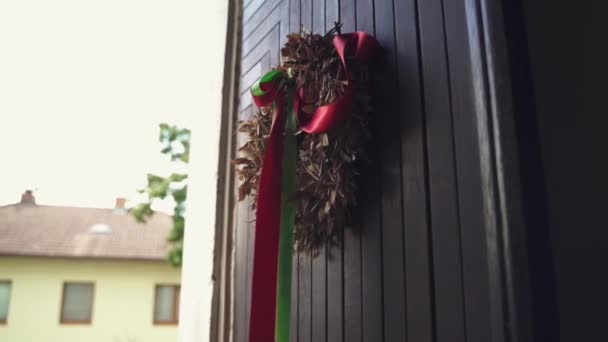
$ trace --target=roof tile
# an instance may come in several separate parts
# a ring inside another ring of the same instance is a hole
[[[171,216],[163,213],[157,213],[150,218],[146,224],[137,223],[131,215],[110,209],[86,208],[16,204],[0,207],[0,255],[48,256],[61,257],[136,259],[160,260],[165,258],[168,248],[166,238],[172,226]],[[108,233],[91,232],[91,227],[96,224],[105,224],[111,228]]]

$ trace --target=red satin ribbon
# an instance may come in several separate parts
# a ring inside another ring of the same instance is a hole
[[[334,47],[339,56],[348,78],[348,84],[342,96],[331,103],[318,107],[308,119],[299,113],[298,118],[299,123],[302,130],[308,133],[320,133],[328,130],[345,120],[348,116],[350,112],[354,90],[354,84],[347,64],[346,55],[352,51],[352,57],[363,63],[367,62],[379,48],[379,45],[375,38],[364,32],[354,32],[346,34],[336,35],[333,40]]]
[[[267,106],[275,101],[273,122],[264,157],[258,192],[254,249],[252,289],[249,334],[249,342],[275,342],[278,258],[281,204],[281,177],[282,169],[281,162],[283,151],[282,141],[285,125],[285,91],[292,91],[283,86],[283,80],[278,78],[271,82],[260,83],[262,93],[252,96],[257,106]],[[365,63],[379,47],[376,40],[365,32],[356,32],[334,36],[333,43],[341,60],[344,70],[348,76],[348,84],[343,95],[332,103],[319,107],[308,117],[304,117],[299,110],[300,97],[294,94],[294,107],[301,129],[308,133],[318,133],[323,132],[343,122],[349,116],[354,90],[354,84],[347,66],[346,54]]]
[[[281,182],[283,145],[282,141],[285,122],[285,114],[283,108],[283,99],[277,99],[275,107],[273,121],[268,142],[266,148],[259,184],[256,217],[256,222],[254,246],[251,307],[250,314],[249,342],[274,342],[276,312],[276,294],[278,263],[281,201]]]

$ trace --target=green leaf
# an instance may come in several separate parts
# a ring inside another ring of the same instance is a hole
[[[176,190],[173,190],[172,194],[174,199],[176,203],[181,203],[185,201],[187,194],[187,186],[185,186],[181,188]]]
[[[136,206],[130,210],[131,214],[133,215],[137,222],[141,223],[145,223],[148,218],[152,216],[154,212],[151,208],[151,204],[149,203],[141,203]]]
[[[170,249],[167,256],[168,261],[175,266],[180,266],[182,262],[183,248],[183,242],[185,223],[184,215],[186,208],[187,186],[181,183],[188,178],[188,174],[174,173],[167,177],[151,174],[147,174],[147,187],[137,191],[141,194],[148,193],[148,201],[138,204],[129,211],[138,222],[144,222],[155,213],[150,206],[156,199],[164,199],[170,194],[175,202],[172,228],[168,234],[167,239],[170,243]],[[180,128],[176,126],[165,123],[159,124],[159,140],[162,146],[161,153],[169,156],[171,161],[180,161],[186,163],[189,161],[191,130],[184,128]],[[174,143],[179,143],[183,148],[178,148]]]
[[[172,147],[170,146],[168,146],[164,148],[161,151],[161,153],[166,154],[171,154],[172,150]]]
[[[179,244],[173,247],[168,253],[167,258],[170,264],[176,267],[178,267],[182,265],[183,250],[183,245]]]
[[[148,174],[148,189],[147,191],[150,199],[154,198],[158,198],[163,199],[168,195],[169,188],[171,181],[170,179],[151,174]]]
[[[183,217],[183,216],[185,212],[185,206],[183,202],[181,203],[176,203],[176,205],[174,208],[174,216],[177,217]]]
[[[190,162],[189,161],[189,154],[185,153],[183,154],[178,158],[183,162],[186,163]]]
[[[156,183],[161,182],[165,179],[163,177],[152,174],[148,174],[147,177],[148,183],[149,185],[153,183]]]
[[[183,217],[174,217],[173,227],[168,236],[167,239],[170,242],[178,242],[183,240],[184,233],[185,221]]]
[[[186,174],[178,174],[174,173],[169,177],[172,182],[180,182],[186,179],[189,176]]]

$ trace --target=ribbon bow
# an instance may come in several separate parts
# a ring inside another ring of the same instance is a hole
[[[295,82],[288,73],[278,70],[273,70],[264,75],[252,86],[251,91],[255,104],[259,107],[273,107],[273,118],[259,182],[254,248],[252,290],[249,330],[249,342],[288,342],[290,333],[291,290],[293,241],[293,233],[295,218],[295,204],[290,199],[295,191],[296,185],[297,142],[295,135],[298,123],[302,131],[309,133],[322,133],[338,125],[348,118],[352,104],[354,85],[346,60],[346,53],[362,62],[366,62],[379,47],[378,42],[364,31],[337,35],[333,38],[333,44],[348,78],[348,83],[343,94],[333,102],[319,107],[308,118],[299,110],[300,92],[295,87]]]

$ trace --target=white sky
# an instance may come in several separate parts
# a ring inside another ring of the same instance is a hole
[[[113,207],[115,197],[135,198],[135,190],[144,186],[147,172],[163,174],[171,172],[171,163],[159,152],[158,123],[165,122],[191,128],[196,138],[196,121],[204,115],[201,94],[205,91],[203,65],[205,49],[203,35],[204,27],[199,15],[205,1],[111,0],[98,1],[76,0],[0,0],[0,206],[17,202],[25,189],[37,189],[35,193],[39,204],[103,207]]]

